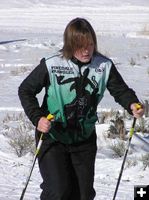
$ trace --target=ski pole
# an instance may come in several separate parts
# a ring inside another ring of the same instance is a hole
[[[120,171],[117,183],[114,194],[113,199],[114,200],[115,200],[117,194],[118,188],[120,184],[120,182],[124,168],[125,163],[126,159],[129,149],[131,143],[132,137],[134,133],[134,128],[136,123],[136,119],[134,116],[132,126],[129,133],[129,136],[127,148],[126,148],[123,160]],[[141,108],[141,104],[137,103],[139,104],[136,104],[136,108],[139,110]]]
[[[26,190],[30,180],[30,178],[32,174],[33,168],[34,170],[35,163],[41,147],[43,140],[42,141],[43,135],[43,134],[42,132],[36,149],[33,161],[33,163],[30,170],[29,175],[26,180],[26,183],[21,195],[20,200],[23,200]],[[50,122],[51,121],[54,119],[54,116],[50,114],[47,116],[47,118]]]

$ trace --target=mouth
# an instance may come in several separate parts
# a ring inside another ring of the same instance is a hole
[[[81,56],[85,57],[89,57],[91,55],[87,54],[85,54]]]
[[[90,55],[83,55],[82,58],[85,59],[90,59]]]

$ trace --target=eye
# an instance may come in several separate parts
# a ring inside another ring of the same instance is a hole
[[[90,42],[90,46],[94,46],[94,45],[93,41],[91,44]]]

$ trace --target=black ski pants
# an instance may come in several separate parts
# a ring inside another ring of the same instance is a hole
[[[95,196],[95,191],[93,187],[94,179],[94,171],[96,151],[97,150],[96,143],[96,137],[95,132],[87,141],[76,145],[67,145],[56,142],[51,144],[48,139],[44,140],[42,146],[38,161],[39,161],[39,167],[43,182],[41,185],[42,192],[40,198],[42,200],[93,200]]]

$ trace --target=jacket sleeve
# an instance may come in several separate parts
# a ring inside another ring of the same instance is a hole
[[[43,58],[40,63],[27,77],[21,84],[18,89],[18,94],[23,108],[25,112],[28,117],[32,122],[35,126],[37,126],[39,119],[43,116],[45,116],[45,110],[40,107],[39,104],[38,100],[36,96],[37,94],[41,92],[41,91],[44,87],[46,88],[49,83],[49,76],[47,68],[45,63],[45,59]],[[46,97],[46,94],[45,95]]]
[[[131,104],[134,103],[138,103],[139,101],[134,91],[130,88],[127,85],[124,81],[120,74],[117,70],[114,64],[112,62],[112,65],[108,81],[107,86],[107,88],[112,96],[114,97],[115,101],[121,105],[123,107],[131,114],[132,114],[130,107]]]

